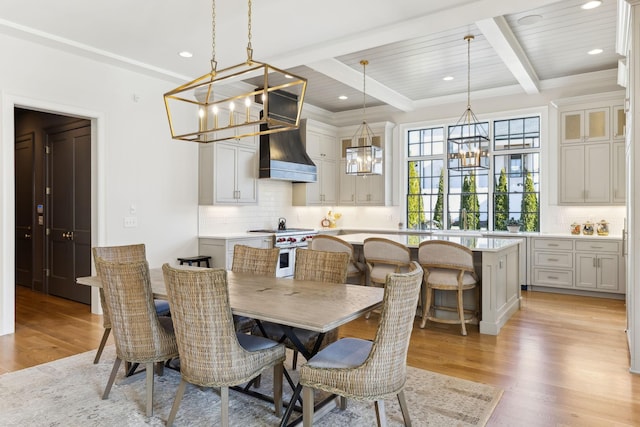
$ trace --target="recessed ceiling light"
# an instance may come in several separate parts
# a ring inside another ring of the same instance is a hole
[[[442,79],[445,81],[449,81],[454,80],[454,77],[452,76],[446,76]]]
[[[598,0],[592,0],[594,1],[589,1],[585,3],[580,7],[585,10],[593,9],[600,6],[602,3],[602,1]]]
[[[348,96],[344,95],[340,95],[338,98],[338,99],[343,100],[349,99],[348,98]]]
[[[603,49],[597,48],[595,49],[593,49],[587,52],[590,55],[594,55],[601,54],[603,51]]]
[[[517,21],[518,24],[523,26],[535,24],[541,21],[543,16],[539,15],[528,15],[520,18]]]
[[[184,58],[190,58],[194,55],[191,52],[187,51],[181,51],[180,53],[179,51],[179,56],[183,57]]]

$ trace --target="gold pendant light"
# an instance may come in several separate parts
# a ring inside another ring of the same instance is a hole
[[[488,123],[480,123],[471,109],[470,98],[470,44],[474,37],[473,35],[468,35],[463,38],[467,43],[468,80],[467,95],[467,108],[458,121],[455,126],[450,126],[448,130],[448,168],[455,170],[464,170],[485,169],[489,169],[489,159],[488,154],[489,148],[488,127]]]
[[[363,67],[363,120],[361,124],[352,139],[352,146],[346,148],[346,174],[351,175],[382,175],[382,149],[380,146],[380,139],[376,137],[366,121],[366,66],[369,64],[367,60],[361,60],[360,63]]]
[[[216,13],[215,0],[212,0],[212,55],[210,72],[163,95],[171,133],[174,139],[204,143],[235,139],[286,131],[298,128],[306,90],[307,80],[265,63],[254,61],[251,43],[251,12],[252,1],[248,0],[248,34],[247,59],[244,63],[218,70],[215,54],[216,27],[215,23]]]

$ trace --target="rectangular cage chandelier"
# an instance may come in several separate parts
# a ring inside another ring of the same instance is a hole
[[[448,168],[455,170],[489,169],[489,150],[488,123],[480,123],[471,109],[470,94],[470,42],[474,39],[474,35],[468,35],[463,38],[467,43],[467,62],[468,66],[467,79],[467,107],[455,126],[449,126],[447,142],[448,148]]]
[[[248,0],[248,31],[247,58],[244,63],[218,70],[215,54],[216,26],[216,13],[215,0],[212,0],[212,48],[211,71],[204,75],[164,94],[164,101],[171,133],[173,139],[204,143],[236,139],[297,129],[300,123],[300,117],[306,91],[307,80],[265,63],[253,60],[253,50],[251,44],[251,0]]]
[[[298,128],[307,84],[306,79],[296,76],[264,63],[248,60],[248,62],[221,70],[214,71],[166,93],[164,97],[172,138],[181,140],[205,143],[241,138],[290,130]],[[235,85],[229,83],[239,81],[245,78],[249,79],[253,82],[259,81],[254,89],[236,91],[236,95],[232,93]],[[260,125],[266,125],[266,129],[260,132]]]

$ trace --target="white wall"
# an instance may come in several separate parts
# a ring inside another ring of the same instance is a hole
[[[0,153],[0,230],[2,234],[0,250],[0,334],[13,333],[14,301],[14,226],[13,107],[17,106],[92,118],[93,136],[93,245],[115,245],[141,242],[146,244],[150,265],[158,266],[165,262],[175,262],[175,257],[197,254],[197,144],[173,141],[170,137],[162,94],[176,86],[175,82],[164,81],[5,35],[0,35],[0,51],[3,55],[0,71],[0,92],[2,99]],[[137,216],[138,228],[123,228],[124,216]]]

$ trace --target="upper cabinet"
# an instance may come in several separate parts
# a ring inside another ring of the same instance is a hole
[[[580,105],[575,104],[561,108],[559,112],[559,155],[559,203],[569,205],[601,205],[624,204],[625,200],[623,150],[618,140],[623,139],[626,127],[624,109],[620,104],[622,100],[613,98],[594,101]]]
[[[372,144],[383,149],[383,175],[356,176],[346,174],[346,150],[348,146],[357,145],[353,140],[353,135],[358,131],[356,127],[340,129],[340,162],[338,174],[339,178],[339,205],[380,206],[391,205],[392,193],[392,173],[393,168],[392,161],[392,132],[394,125],[389,122],[369,124],[375,136],[372,139]]]
[[[338,187],[337,182],[337,138],[335,128],[312,120],[307,119],[306,133],[303,137],[306,151],[309,156],[316,165],[318,178],[316,183],[294,183],[292,191],[292,205],[297,206],[312,206],[333,205],[337,204]]]
[[[612,109],[613,138],[616,139],[624,140],[626,133],[626,113],[625,109],[623,105],[615,105]]]
[[[610,139],[609,128],[609,107],[604,107],[600,108],[569,111],[561,113],[562,137],[561,139],[562,143],[571,143],[592,142],[605,141]]]
[[[199,205],[219,205],[258,204],[258,137],[249,137],[237,140],[233,139],[206,144],[199,144]]]

